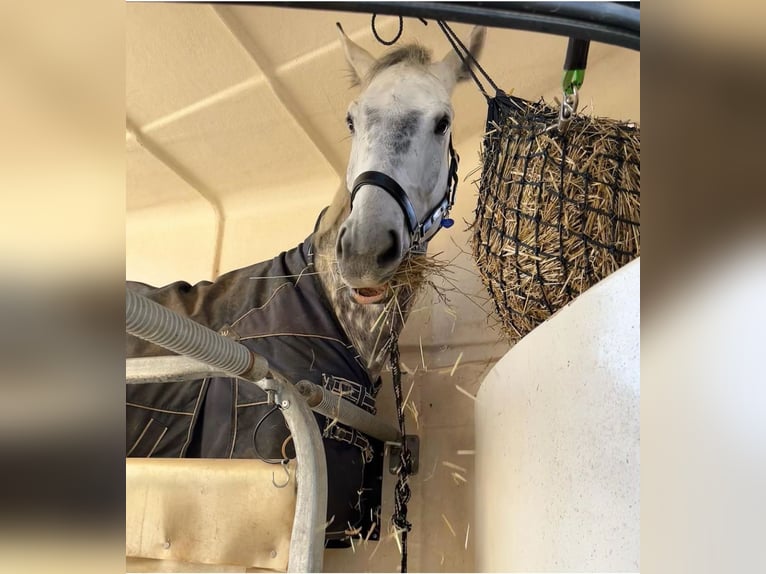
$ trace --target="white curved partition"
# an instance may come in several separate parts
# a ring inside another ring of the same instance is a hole
[[[633,261],[583,294],[515,345],[493,368],[483,382],[476,401],[476,566],[478,571],[639,571],[640,531],[639,384],[640,376],[640,260]]]

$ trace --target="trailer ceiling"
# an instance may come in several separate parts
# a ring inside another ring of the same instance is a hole
[[[127,10],[126,112],[127,116],[127,270],[130,278],[152,282],[210,279],[221,272],[261,260],[297,244],[308,235],[321,208],[329,203],[341,180],[350,147],[344,120],[346,107],[354,96],[334,23],[339,21],[354,40],[377,56],[387,50],[372,37],[369,13],[301,9],[260,5],[128,3]],[[523,98],[551,100],[560,93],[561,69],[568,39],[564,36],[490,27],[481,62],[499,85]],[[638,51],[593,42],[580,106],[597,115],[640,121],[639,74],[640,57]],[[460,180],[479,166],[479,144],[486,113],[485,99],[471,83],[458,86],[454,96],[456,115],[454,139],[461,157]],[[425,26],[417,18],[405,18],[401,43],[417,41],[432,49],[440,58],[451,48],[434,21]],[[457,217],[469,219],[474,204],[473,175],[460,184]],[[399,26],[396,16],[380,15],[376,27],[383,38],[393,38]],[[457,22],[452,26],[461,38],[467,38],[471,25]],[[458,231],[451,236],[462,242]]]

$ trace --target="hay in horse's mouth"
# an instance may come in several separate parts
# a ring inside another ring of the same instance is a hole
[[[388,291],[388,283],[375,287],[353,288],[351,290],[354,298],[357,303],[364,304],[371,304],[381,302],[385,297]]]
[[[447,277],[449,273],[448,268],[454,262],[438,259],[440,253],[433,256],[410,256],[404,259],[394,275],[391,279],[380,285],[369,287],[352,287],[346,283],[352,298],[356,303],[365,305],[377,303],[381,304],[386,303],[393,297],[398,296],[403,288],[409,294],[406,298],[408,301],[425,286],[429,286],[434,289],[441,301],[448,304],[444,287],[434,283],[430,278],[436,276],[441,277],[454,286],[453,282]]]

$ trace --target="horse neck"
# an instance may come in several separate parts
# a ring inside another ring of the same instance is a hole
[[[350,196],[344,187],[338,193],[330,207],[323,216],[314,238],[315,266],[319,274],[322,286],[332,306],[334,313],[349,339],[359,353],[360,358],[374,380],[380,375],[389,353],[389,345],[393,337],[397,337],[403,328],[411,307],[412,291],[404,286],[397,289],[394,298],[385,305],[360,305],[351,298],[346,287],[341,278],[335,253],[335,247],[339,228],[350,212]]]

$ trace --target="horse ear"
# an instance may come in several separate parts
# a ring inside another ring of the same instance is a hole
[[[342,28],[340,23],[336,23],[341,41],[347,61],[351,67],[356,76],[356,80],[360,82],[365,78],[368,72],[377,60],[368,52],[356,44],[348,38]]]
[[[432,72],[441,79],[448,91],[452,90],[457,82],[461,82],[470,78],[470,72],[468,66],[470,59],[465,63],[452,48],[441,61],[432,65]],[[482,26],[477,26],[473,28],[470,36],[468,48],[470,53],[476,61],[481,53],[486,35],[486,28]]]

